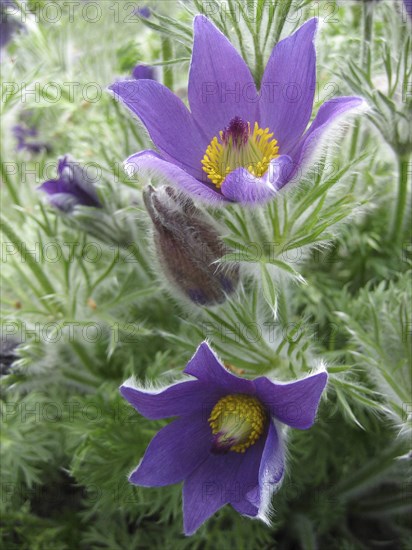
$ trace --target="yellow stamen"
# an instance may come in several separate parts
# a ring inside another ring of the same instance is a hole
[[[220,188],[227,175],[238,168],[243,167],[247,169],[253,176],[260,177],[264,175],[268,169],[270,161],[278,157],[279,148],[277,145],[277,140],[273,138],[273,133],[270,133],[269,128],[263,129],[255,121],[253,133],[251,133],[250,123],[247,123],[246,135],[242,141],[235,135],[231,135],[230,126],[226,130],[219,133],[219,137],[215,136],[211,141],[207,148],[202,161],[203,169],[212,183],[218,188]]]
[[[232,394],[221,398],[213,408],[208,420],[213,434],[215,438],[216,447],[224,450],[228,450],[243,453],[259,439],[263,432],[265,427],[267,418],[265,410],[261,402],[256,398],[252,396],[241,394]]]

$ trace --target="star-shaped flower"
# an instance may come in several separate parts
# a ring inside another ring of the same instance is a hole
[[[320,398],[327,381],[327,373],[322,371],[303,379],[288,383],[274,382],[265,377],[249,380],[235,376],[223,366],[206,342],[200,345],[184,371],[190,378],[158,391],[151,391],[137,387],[130,380],[120,387],[121,394],[144,416],[150,419],[179,417],[158,432],[151,442],[141,462],[129,479],[134,484],[142,486],[163,486],[184,481],[183,494],[184,530],[187,535],[194,533],[202,523],[228,502],[243,515],[267,520],[271,494],[280,485],[284,472],[284,449],[281,424],[300,429],[309,429],[314,421]]]
[[[140,176],[155,176],[211,203],[239,202],[244,204],[265,202],[273,198],[278,191],[298,176],[308,163],[332,124],[345,117],[348,112],[363,105],[364,101],[357,97],[341,97],[325,102],[311,125],[307,129],[312,113],[316,83],[316,56],[314,41],[317,24],[317,18],[309,20],[293,34],[276,45],[266,66],[259,91],[245,62],[227,38],[205,16],[196,16],[194,23],[194,45],[189,77],[188,95],[190,111],[183,102],[162,84],[148,80],[115,82],[110,89],[145,125],[159,152],[144,151],[131,156],[127,161],[128,171],[136,171]]]

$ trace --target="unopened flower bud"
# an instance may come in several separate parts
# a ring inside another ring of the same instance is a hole
[[[71,159],[67,155],[59,159],[58,166],[58,178],[44,182],[38,189],[46,193],[50,203],[57,208],[67,213],[71,213],[75,207],[79,205],[100,208],[101,204],[94,186],[94,182],[87,172],[86,168]]]
[[[154,225],[154,239],[157,255],[166,277],[173,285],[177,289],[193,302],[200,305],[212,305],[224,302],[227,294],[234,292],[239,280],[239,269],[237,265],[233,265],[222,267],[216,262],[229,252],[216,230],[201,211],[197,209],[191,199],[169,186],[155,189],[149,185],[144,191],[143,197],[146,207]]]

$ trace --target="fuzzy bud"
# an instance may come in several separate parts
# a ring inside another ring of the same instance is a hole
[[[158,259],[169,282],[195,304],[209,306],[224,302],[227,294],[234,292],[239,281],[239,269],[237,265],[225,267],[218,265],[217,261],[229,251],[219,236],[216,230],[188,197],[168,186],[155,189],[149,185],[144,191],[143,196],[146,207],[154,225],[154,240]]]

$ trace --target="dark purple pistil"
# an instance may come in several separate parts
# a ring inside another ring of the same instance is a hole
[[[248,142],[249,134],[249,124],[240,117],[237,116],[232,119],[227,127],[223,131],[222,138],[222,142],[226,145],[228,145],[230,141],[230,138],[232,138],[232,143],[234,146],[239,148],[243,146]]]
[[[226,438],[222,432],[218,432],[218,433],[213,435],[212,444],[210,449],[212,454],[226,454],[230,449],[236,442],[235,438]]]

